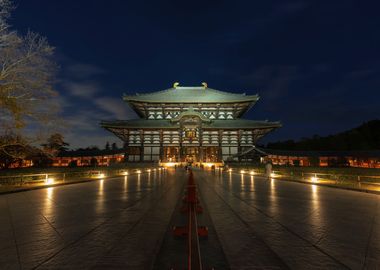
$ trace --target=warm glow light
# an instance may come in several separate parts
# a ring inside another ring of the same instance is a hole
[[[232,172],[232,168],[231,168],[227,171]]]
[[[46,182],[44,183],[49,185],[50,184],[54,184],[54,180],[55,182],[54,178],[48,178],[44,181]]]
[[[278,176],[274,173],[271,173],[270,176],[274,178],[274,177]]]
[[[128,176],[129,175],[128,171],[124,171],[123,174],[123,175]]]
[[[141,172],[141,170],[137,170],[137,173],[140,174]]]
[[[250,175],[254,175],[255,173],[256,172],[252,171],[251,170]]]
[[[148,171],[150,174],[151,170],[152,169],[147,169],[147,173]]]
[[[105,174],[103,173],[101,173],[97,176],[100,178],[104,178],[105,176]]]
[[[172,162],[169,162],[162,164],[166,167],[173,167],[178,163]]]
[[[316,182],[318,182],[318,178],[316,177],[311,177],[311,181],[315,183]]]
[[[246,172],[243,170],[241,170],[240,173],[243,174]]]
[[[48,188],[47,189],[47,197],[49,200],[51,204],[51,199],[52,201],[54,187],[50,187]]]

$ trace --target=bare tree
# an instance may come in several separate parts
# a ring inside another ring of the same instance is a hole
[[[0,0],[0,48],[5,46],[7,44],[8,36],[13,33],[11,32],[9,32],[9,26],[7,22],[7,18],[8,19],[10,15],[10,11],[11,11],[13,7],[10,1],[8,0]]]
[[[53,81],[55,73],[55,64],[50,58],[53,52],[53,48],[48,44],[46,39],[33,32],[28,32],[24,38],[16,34],[12,34],[7,37],[7,45],[0,48],[0,109],[3,116],[2,122],[17,128],[24,127],[26,118],[30,118],[40,121],[46,121],[47,109],[46,105],[49,100],[57,94],[53,89]]]
[[[28,142],[22,137],[15,134],[7,133],[9,134],[0,134],[0,169],[7,168],[12,164],[16,162],[25,159],[29,155],[33,154],[37,149],[30,146]]]
[[[42,144],[44,152],[48,155],[52,157],[57,155],[57,154],[62,151],[66,151],[69,149],[65,146],[69,146],[69,144],[64,141],[64,136],[59,133],[54,133],[56,134],[52,134],[47,140],[47,143]]]
[[[30,32],[23,36],[11,30],[7,21],[13,8],[11,0],[0,0],[0,129],[0,133],[13,134],[18,138],[25,127],[30,123],[42,125],[48,124],[56,113],[58,108],[53,99],[57,94],[53,87],[56,70],[56,65],[52,59],[54,48],[48,44],[47,39],[34,32]],[[0,150],[3,145],[9,145],[9,141],[0,142]]]

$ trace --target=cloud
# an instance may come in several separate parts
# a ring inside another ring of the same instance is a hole
[[[71,149],[84,148],[90,146],[97,146],[101,149],[105,146],[106,142],[110,142],[111,143],[115,142],[120,146],[123,144],[119,138],[107,131],[99,129],[96,133],[86,133],[74,131],[75,132],[70,132],[65,134],[65,141],[69,143]]]
[[[129,107],[121,98],[102,97],[94,100],[94,103],[101,109],[106,112],[110,113],[114,118],[121,119],[130,119],[134,114],[132,110]]]
[[[65,64],[62,69],[61,80],[58,86],[62,95],[55,101],[63,107],[62,120],[65,124],[57,127],[57,131],[63,134],[72,149],[94,145],[102,148],[107,141],[112,142],[117,142],[121,145],[120,140],[113,134],[100,127],[100,120],[121,119],[128,119],[135,115],[132,110],[123,101],[121,97],[115,98],[104,95],[113,94],[109,92],[102,85],[102,80],[101,76],[107,72],[100,67],[89,64],[77,62],[65,56]]]
[[[94,98],[97,93],[101,92],[100,86],[96,82],[92,81],[84,81],[80,82],[68,81],[63,83],[62,84],[63,88],[71,95],[77,97],[88,99]]]
[[[68,127],[61,131],[64,136],[66,141],[70,144],[70,148],[74,149],[77,148],[90,146],[95,145],[101,148],[104,146],[107,141],[112,142],[121,142],[116,136],[100,127],[100,121],[104,119],[109,119],[110,117],[109,113],[103,111],[97,108],[92,104],[88,106],[77,107],[74,112],[72,111],[64,117],[66,127]]]
[[[82,131],[93,131],[99,129],[99,123],[101,119],[106,116],[104,114],[100,114],[95,110],[81,109],[83,110],[78,110],[73,114],[65,117],[65,120],[69,126],[71,130]]]

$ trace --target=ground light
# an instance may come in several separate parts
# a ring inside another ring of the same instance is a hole
[[[124,171],[123,174],[124,176],[128,176],[129,175],[128,171]]]
[[[98,178],[104,178],[105,176],[105,174],[104,173],[100,173],[98,176]]]
[[[140,174],[141,172],[141,170],[137,170],[137,173]]]
[[[213,166],[215,166],[215,163],[204,163],[202,164],[210,168]]]
[[[246,172],[243,170],[241,170],[240,173],[243,174]]]
[[[45,180],[45,184],[50,185],[50,184],[54,184],[54,180],[55,182],[54,178],[48,178]]]
[[[168,167],[173,167],[177,165],[177,163],[173,162],[168,162],[163,164],[165,165],[163,166]]]
[[[315,183],[318,182],[318,178],[315,176],[313,177],[311,177],[311,182]]]
[[[272,172],[270,175],[273,179],[274,178],[277,176],[276,174]]]
[[[147,173],[148,171],[150,174],[151,170],[152,169],[147,169]]]
[[[227,171],[232,172],[232,169],[231,168]]]
[[[250,175],[254,175],[255,173],[256,172],[252,171],[251,170]]]

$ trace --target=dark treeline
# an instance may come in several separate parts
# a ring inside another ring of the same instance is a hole
[[[111,144],[108,141],[103,148],[99,148],[98,146],[90,146],[83,148],[78,148],[73,151],[84,152],[93,151],[108,150],[106,151],[115,150],[121,150],[126,149],[126,144],[125,144],[120,148],[115,142]]]
[[[268,143],[266,147],[271,149],[288,150],[302,150],[306,151],[310,150],[319,151],[344,151],[367,150],[380,150],[380,120],[372,120],[350,130],[333,135],[322,137],[315,135],[311,138],[304,138],[298,141],[289,140],[271,143]]]

